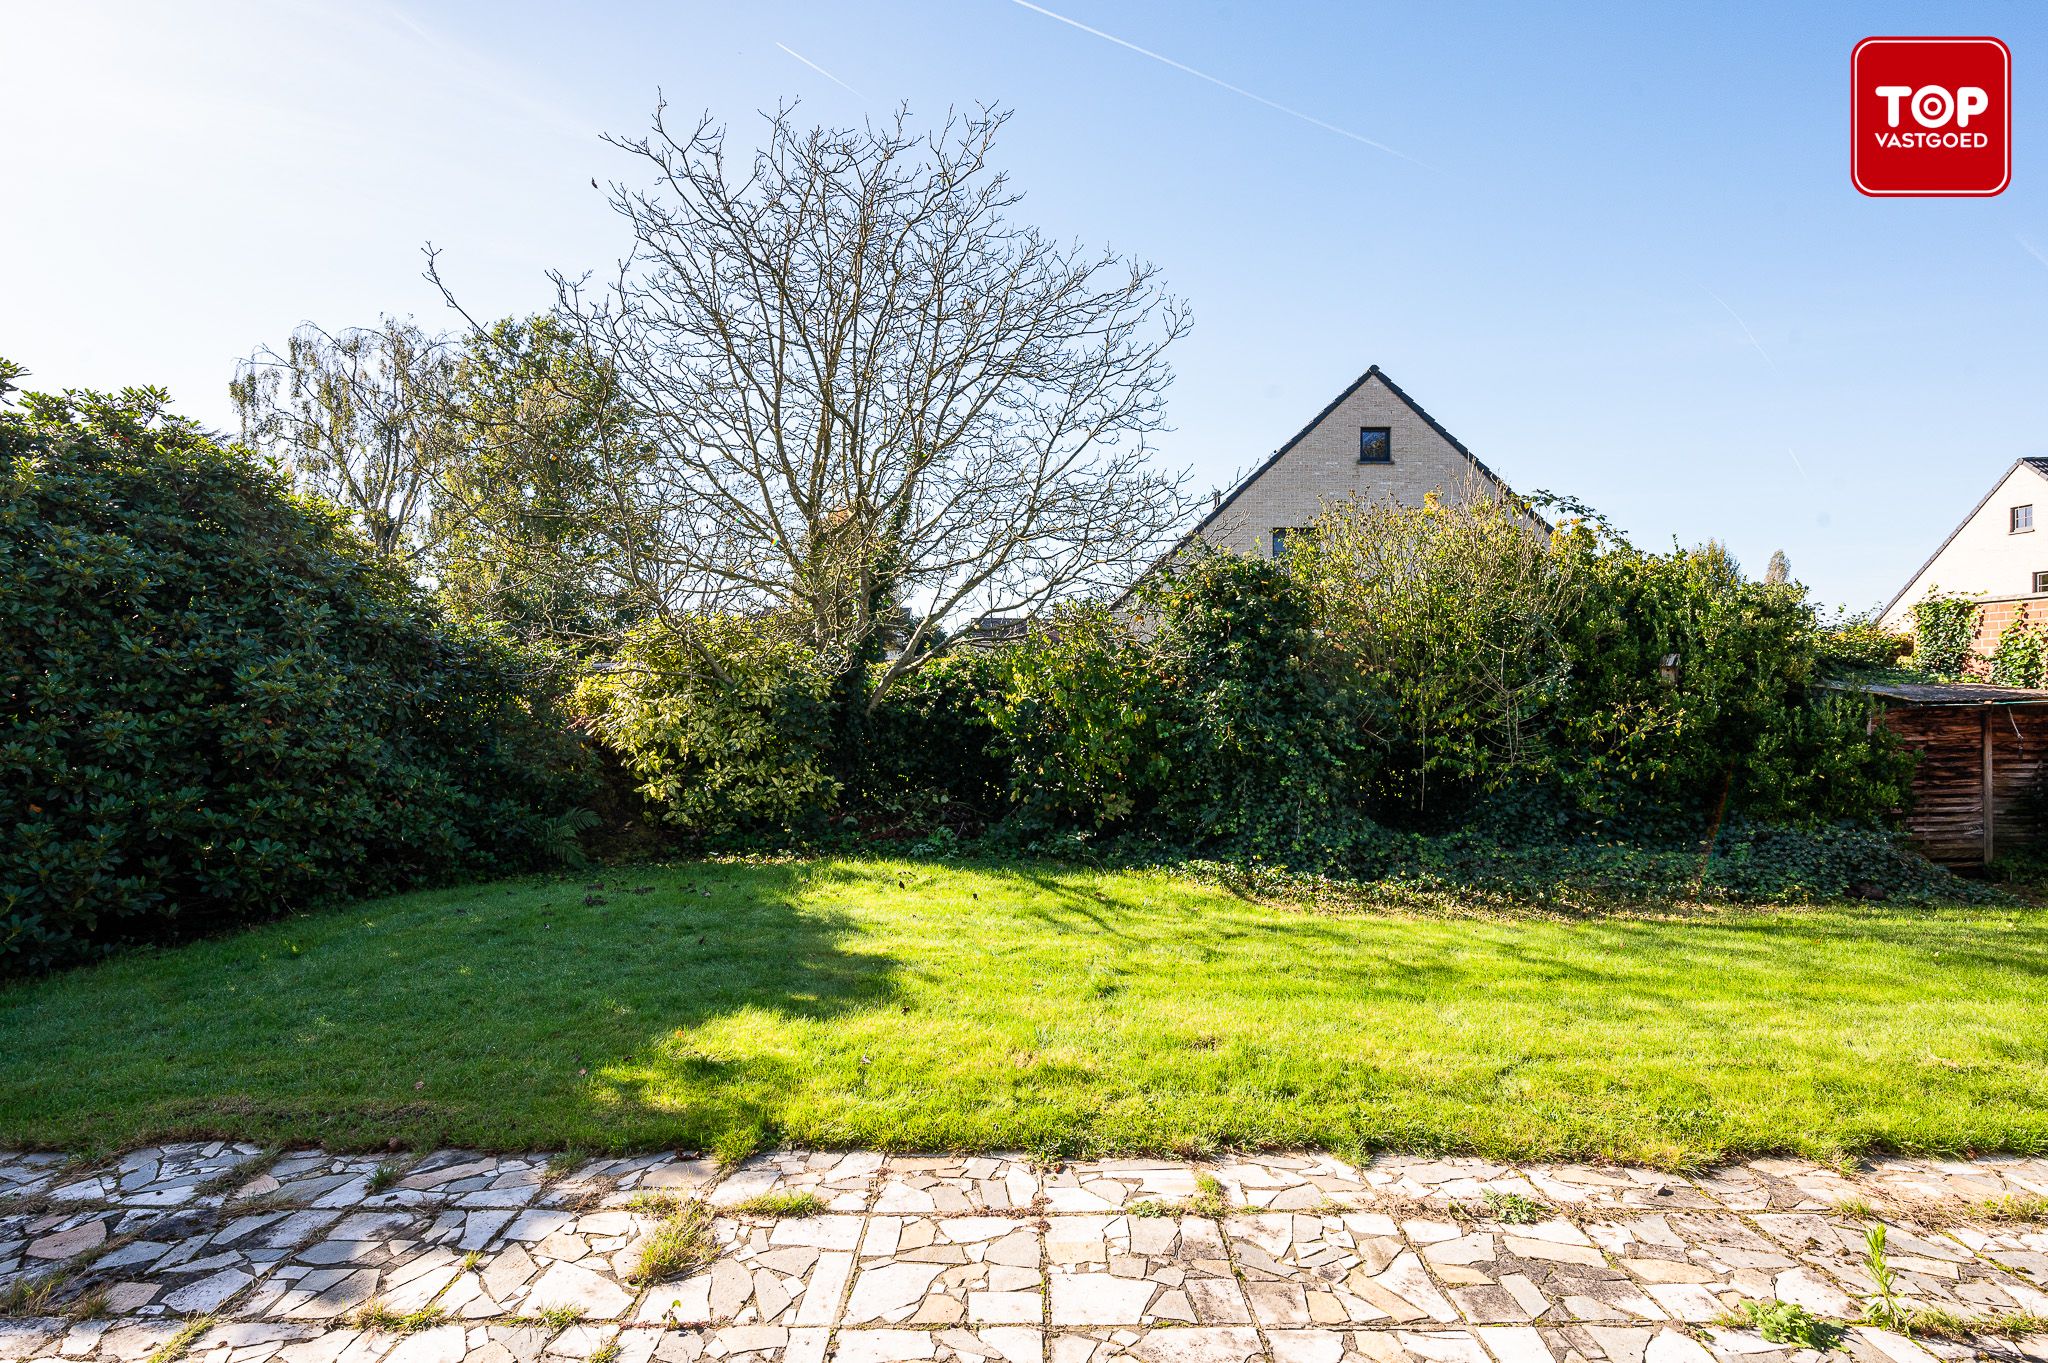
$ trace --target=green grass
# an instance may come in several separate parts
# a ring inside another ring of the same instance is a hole
[[[773,1191],[759,1194],[734,1203],[728,1210],[737,1215],[779,1219],[808,1217],[827,1211],[827,1202],[816,1193],[809,1191]]]
[[[773,1143],[929,1149],[1020,1148],[1042,1155],[1296,1145],[1691,1163],[1748,1151],[2048,1151],[2048,912],[2008,908],[1725,911],[1577,918],[1307,912],[1162,875],[824,860],[632,870],[652,891],[588,906],[580,879],[531,880],[394,897],[0,989],[0,1144],[92,1149],[194,1134],[345,1148],[712,1149],[730,1157]]]
[[[711,1230],[712,1214],[708,1206],[699,1199],[686,1202],[669,1202],[661,1221],[643,1243],[639,1256],[629,1276],[630,1280],[641,1284],[668,1281],[710,1264],[717,1253]]]

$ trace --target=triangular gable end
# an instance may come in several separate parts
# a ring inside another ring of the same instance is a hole
[[[2009,465],[1921,565],[1908,577],[1903,585],[1878,613],[1877,618],[1880,622],[1890,619],[1894,611],[1916,586],[1921,585],[1933,567],[2023,465],[2044,481],[2048,483],[2048,459],[2022,457]]]

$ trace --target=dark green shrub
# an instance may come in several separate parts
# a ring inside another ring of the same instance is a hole
[[[46,966],[113,943],[161,938],[332,900],[469,875],[531,867],[570,850],[585,767],[520,653],[492,635],[450,626],[413,585],[369,561],[334,510],[292,495],[276,473],[169,414],[157,389],[117,394],[29,395],[24,407],[0,410],[0,803],[15,814],[0,853],[0,970]]]
[[[788,830],[815,826],[838,800],[840,783],[831,770],[833,730],[829,679],[777,618],[725,616],[694,620],[687,636],[659,622],[634,629],[611,661],[587,674],[576,690],[576,706],[594,733],[621,761],[669,824],[692,835]]]
[[[857,752],[848,753],[844,806],[910,832],[945,827],[960,833],[975,834],[1004,813],[1008,770],[996,746],[990,713],[1011,676],[1010,647],[997,650],[965,650],[938,658],[901,676],[866,718]]]
[[[1148,647],[1107,610],[1090,605],[1058,612],[1048,626],[1003,653],[1008,669],[1002,690],[989,698],[987,714],[1007,776],[1012,807],[1031,828],[1070,827],[1093,831],[1151,809],[1168,778],[1166,698]]]
[[[1377,758],[1359,688],[1350,685],[1345,662],[1316,631],[1312,598],[1282,565],[1229,552],[1203,552],[1186,558],[1144,593],[1147,607],[1160,623],[1149,649],[1164,707],[1163,750],[1170,775],[1159,812],[1166,830],[1188,845],[1232,848],[1305,865],[1326,865],[1343,858],[1354,840],[1371,833],[1363,798]]]

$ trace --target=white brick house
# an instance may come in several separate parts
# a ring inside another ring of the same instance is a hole
[[[1909,633],[1912,627],[1912,607],[1933,591],[1979,598],[1984,606],[1979,619],[1979,652],[1986,651],[2020,604],[2025,604],[2033,621],[2048,619],[2048,531],[2048,458],[2023,458],[2016,461],[1881,611],[1880,620],[1886,627]]]
[[[1268,557],[1277,553],[1276,537],[1309,525],[1325,507],[1347,501],[1420,505],[1432,491],[1443,501],[1455,503],[1512,496],[1506,484],[1374,365],[1216,504],[1181,543],[1198,539],[1215,546]]]

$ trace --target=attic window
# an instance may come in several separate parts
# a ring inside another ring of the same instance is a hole
[[[2033,530],[2033,508],[2031,504],[2010,507],[2009,533],[2027,532]]]
[[[1360,463],[1391,463],[1391,430],[1385,427],[1362,427],[1360,432],[1359,459]]]
[[[1271,533],[1271,546],[1272,558],[1276,560],[1281,558],[1286,554],[1289,537],[1303,534],[1302,529],[1297,528],[1274,528]]]

